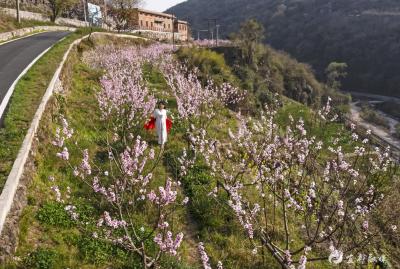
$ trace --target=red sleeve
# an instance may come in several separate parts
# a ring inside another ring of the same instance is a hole
[[[168,118],[167,117],[166,122],[167,132],[170,132],[171,129],[173,124],[172,125],[172,121]]]
[[[145,124],[144,127],[146,130],[151,130],[155,128],[156,119],[153,117],[151,117],[150,121]]]

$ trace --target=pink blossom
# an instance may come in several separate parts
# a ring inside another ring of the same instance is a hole
[[[52,186],[51,189],[55,192],[56,196],[56,201],[59,202],[63,202],[62,197],[61,199],[61,194],[60,190],[58,186]]]
[[[201,241],[198,245],[198,251],[199,251],[202,263],[204,269],[212,269],[209,263],[209,258],[205,250],[204,244]]]
[[[185,197],[183,201],[182,202],[183,205],[186,205],[189,201],[189,197]]]
[[[71,217],[74,220],[78,220],[79,216],[79,214],[74,211],[76,211],[76,207],[72,205],[68,205],[64,208]]]
[[[57,154],[56,156],[66,161],[69,160],[69,155],[68,148],[64,147],[62,152],[58,153]]]
[[[178,233],[174,241],[173,237],[172,232],[168,231],[164,237],[162,234],[157,234],[154,239],[154,242],[159,246],[160,250],[173,256],[177,256],[177,250],[180,246],[182,242],[183,238],[183,233]]]
[[[90,175],[91,173],[91,165],[89,163],[89,154],[88,149],[85,149],[83,153],[83,158],[80,167],[86,175]]]
[[[369,224],[367,220],[366,220],[362,223],[362,227],[366,232],[368,230],[369,226]]]
[[[103,217],[104,220],[107,226],[112,228],[115,229],[122,227],[124,227],[128,224],[123,220],[112,219],[109,213],[110,212],[105,211]]]
[[[301,269],[306,269],[307,259],[308,258],[304,255],[303,254],[300,258],[299,262],[299,266],[296,268]]]
[[[330,252],[329,259],[328,259],[330,263],[339,264],[342,262],[343,258],[343,252],[337,249],[332,245],[330,247]]]

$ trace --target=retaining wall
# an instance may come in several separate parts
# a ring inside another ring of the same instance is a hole
[[[65,54],[50,83],[35,114],[12,168],[0,196],[0,262],[4,261],[7,257],[14,253],[17,245],[18,231],[18,222],[21,213],[26,204],[26,191],[29,180],[29,174],[31,174],[33,165],[29,160],[29,155],[35,154],[33,147],[35,140],[35,136],[47,104],[54,91],[61,86],[60,76],[62,69],[67,58],[73,47],[89,36],[86,36],[73,42]]]
[[[83,40],[89,36],[88,35],[73,42],[65,54],[48,87],[43,97],[40,105],[32,121],[11,171],[8,177],[0,196],[0,264],[15,253],[18,241],[19,227],[19,220],[22,212],[27,203],[26,195],[28,186],[33,174],[35,173],[34,156],[36,153],[37,139],[35,138],[43,113],[45,112],[46,106],[51,97],[54,92],[62,91],[62,81],[60,79],[64,65],[72,49]],[[136,39],[141,37],[129,35],[106,33],[93,33],[93,35],[105,35]]]
[[[22,19],[29,20],[33,20],[45,22],[50,22],[50,18],[46,15],[40,13],[36,13],[27,11],[20,11],[21,20]],[[88,23],[80,20],[75,19],[61,18],[57,18],[55,22],[56,24],[73,26],[76,27],[83,27],[88,26]],[[6,14],[10,16],[12,16],[16,18],[16,10],[14,9],[4,8],[0,8],[0,11],[2,11]]]
[[[10,32],[0,33],[0,42],[2,42],[10,40],[16,38],[21,37],[38,32],[49,31],[74,31],[77,29],[76,28],[60,26],[36,26],[32,27],[24,28],[16,30]]]
[[[142,36],[145,37],[158,40],[172,40],[172,32],[155,31],[149,30],[135,30],[130,32],[133,34],[137,34]],[[180,41],[186,41],[184,36],[183,36],[178,33],[174,33],[174,36],[175,40]]]

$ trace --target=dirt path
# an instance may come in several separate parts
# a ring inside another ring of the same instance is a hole
[[[389,131],[384,128],[368,122],[361,118],[360,114],[361,108],[357,106],[357,103],[351,103],[350,113],[350,117],[353,122],[355,122],[364,127],[371,130],[373,134],[374,134],[389,144],[394,148],[395,148],[400,151],[400,140],[392,136],[392,135]],[[380,113],[384,117],[389,120],[391,126],[392,126],[396,124],[394,119],[387,117],[387,115]]]
[[[197,224],[195,220],[191,217],[188,207],[186,206],[184,216],[179,220],[182,224],[182,231],[184,235],[184,240],[185,248],[181,254],[182,259],[192,267],[190,268],[200,268],[200,256],[197,249],[199,241],[198,238],[198,233],[199,229]],[[158,79],[154,80],[155,75],[154,77],[148,77],[146,81],[148,87],[158,98],[171,101],[175,98],[163,76],[158,77]],[[164,158],[161,162],[165,171],[166,175],[171,178],[177,178],[169,169]],[[170,136],[167,143],[167,149],[170,144],[173,144],[176,137]],[[174,106],[168,106],[167,109],[172,112],[176,113],[178,109]],[[183,186],[180,187],[180,192],[184,193]],[[154,70],[149,71],[154,73]]]

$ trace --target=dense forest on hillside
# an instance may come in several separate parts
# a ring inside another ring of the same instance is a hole
[[[275,48],[284,50],[303,62],[310,63],[317,72],[320,79],[323,77],[326,66],[332,61],[347,62],[349,75],[344,84],[344,89],[355,91],[373,92],[378,94],[400,96],[399,84],[400,78],[398,71],[400,67],[400,7],[397,0],[359,0],[355,1],[341,0],[255,0],[251,1],[241,0],[188,0],[168,10],[180,17],[187,17],[192,25],[193,33],[197,37],[197,29],[208,29],[208,18],[216,18],[219,25],[221,35],[225,36],[237,30],[242,22],[250,18],[260,21],[266,28],[268,33],[265,40]]]

